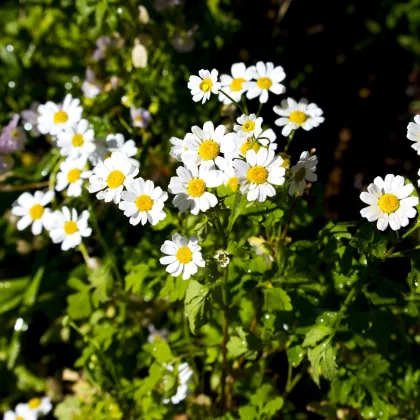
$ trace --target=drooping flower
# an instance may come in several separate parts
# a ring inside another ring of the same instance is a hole
[[[370,222],[377,221],[377,228],[383,232],[389,226],[395,231],[409,224],[409,218],[414,218],[417,213],[415,207],[419,202],[418,197],[410,196],[414,190],[414,186],[411,183],[405,184],[404,177],[387,174],[383,180],[381,177],[376,177],[373,182],[368,186],[367,191],[361,193],[360,198],[363,202],[369,205],[361,210],[361,216],[365,218]]]
[[[255,114],[247,115],[243,114],[236,120],[238,124],[234,126],[234,129],[237,134],[242,137],[249,138],[253,136],[257,137],[261,132],[261,125],[263,120],[261,116],[257,118]]]
[[[65,251],[80,245],[82,241],[82,237],[89,237],[93,231],[88,225],[88,221],[90,214],[88,210],[84,210],[79,217],[77,212],[74,208],[70,210],[68,207],[64,206],[61,211],[54,211],[54,225],[50,232],[50,236],[54,244],[61,243],[61,249]]]
[[[208,189],[216,187],[224,183],[219,171],[203,166],[197,167],[194,163],[187,168],[183,167],[179,167],[176,172],[178,176],[171,178],[168,189],[171,194],[176,194],[173,203],[180,211],[185,211],[190,210],[191,214],[196,215],[200,212],[204,212],[217,205],[218,201],[215,195],[209,192]]]
[[[420,114],[419,114],[414,117],[414,122],[410,122],[407,127],[407,138],[412,141],[415,143],[413,145],[412,143],[412,148],[417,151],[417,154],[420,155]]]
[[[92,172],[85,169],[87,161],[86,158],[82,156],[77,159],[68,158],[60,164],[60,171],[57,175],[56,191],[62,191],[67,188],[67,196],[72,197],[78,197],[82,194],[82,190],[83,182],[91,176]]]
[[[141,108],[136,108],[132,106],[130,109],[130,113],[133,127],[136,127],[145,128],[148,126],[150,119],[150,112],[140,107]]]
[[[285,181],[285,169],[281,166],[284,160],[279,156],[275,156],[274,151],[262,148],[257,152],[250,150],[246,153],[246,162],[239,159],[233,160],[233,165],[235,169],[235,173],[238,178],[242,193],[247,195],[247,200],[264,202],[268,197],[272,197],[276,195],[276,191],[273,185],[282,185]]]
[[[164,203],[168,198],[168,194],[159,187],[155,187],[153,182],[149,180],[146,181],[141,177],[134,180],[127,182],[126,187],[127,191],[123,191],[121,195],[122,200],[119,204],[119,208],[124,211],[125,216],[130,217],[130,224],[135,225],[140,224],[145,225],[147,221],[153,225],[155,225],[160,221],[165,219],[166,215],[164,209]]]
[[[183,280],[188,280],[193,275],[197,273],[198,269],[197,267],[204,267],[205,263],[200,252],[201,248],[198,244],[198,240],[197,236],[191,236],[191,238],[184,237],[177,233],[172,236],[172,241],[166,240],[160,249],[162,253],[166,254],[166,256],[159,259],[162,265],[167,265],[166,271],[175,277],[182,275]]]
[[[96,147],[94,139],[94,130],[90,128],[87,119],[81,119],[76,125],[68,127],[57,135],[57,145],[60,149],[60,155],[76,159],[80,157],[89,157],[95,151]]]
[[[38,130],[43,134],[57,135],[59,133],[77,124],[81,118],[83,109],[80,105],[80,100],[77,98],[73,98],[71,94],[67,94],[62,104],[56,104],[50,100],[44,105],[39,105],[38,110],[39,115],[38,120]]]
[[[111,152],[121,152],[126,154],[129,158],[131,164],[135,166],[141,166],[137,159],[131,158],[136,155],[138,151],[134,141],[130,139],[126,141],[123,135],[119,133],[116,134],[111,134],[107,135],[106,140],[106,145],[110,153]]]
[[[284,80],[286,76],[284,71],[281,66],[274,67],[273,63],[269,62],[265,63],[259,61],[256,66],[252,66],[247,69],[247,75],[250,79],[254,79],[255,81],[246,82],[247,96],[248,99],[252,99],[259,97],[260,103],[266,103],[269,95],[268,91],[277,95],[284,93],[286,89],[280,82]]]
[[[191,75],[189,79],[188,87],[191,91],[193,97],[193,101],[196,102],[202,101],[203,104],[209,99],[212,93],[217,94],[220,88],[220,84],[218,81],[218,72],[215,68],[211,72],[207,70],[201,69],[199,72],[199,76]]]
[[[2,130],[0,136],[0,154],[5,154],[14,153],[18,151],[22,150],[27,140],[26,134],[22,128],[18,127],[18,123],[20,118],[19,114],[14,114],[12,119]]]
[[[311,156],[308,151],[304,151],[300,156],[300,158],[296,165],[292,166],[291,171],[292,169],[293,176],[290,182],[288,193],[292,196],[297,195],[302,195],[305,189],[308,182],[313,182],[317,181],[317,176],[315,172],[318,163],[318,159],[315,155]]]
[[[44,416],[48,414],[52,409],[52,404],[50,398],[46,397],[40,398],[34,398],[29,400],[27,404],[22,403],[17,405],[16,411],[22,411],[22,412],[26,411],[31,414],[37,418],[40,416]]]
[[[240,101],[242,94],[246,92],[246,83],[251,79],[251,75],[247,71],[245,64],[241,62],[232,65],[231,70],[231,75],[222,74],[220,77],[221,90],[222,90],[230,96],[236,101]],[[226,97],[223,93],[219,93],[219,101],[227,105],[232,103],[230,99]]]
[[[182,401],[187,397],[188,393],[188,385],[193,375],[193,371],[187,363],[181,363],[178,368],[178,385],[175,394],[169,398],[164,399],[162,403],[167,404],[170,402],[175,405],[179,404]],[[172,372],[174,371],[173,365],[166,365],[167,369]]]
[[[23,124],[25,130],[30,132],[30,133],[33,137],[37,137],[41,134],[40,133],[37,126],[38,116],[39,116],[38,111],[39,103],[37,102],[33,102],[30,108],[22,111],[21,112],[20,114],[22,118]]]
[[[275,124],[279,126],[283,126],[282,133],[283,136],[288,137],[293,130],[297,130],[300,127],[306,131],[308,131],[315,127],[317,127],[324,121],[323,112],[315,103],[308,104],[307,99],[301,99],[298,104],[293,98],[287,98],[287,100],[283,100],[281,106],[275,106],[273,109],[275,113],[282,117],[275,121]]]
[[[54,193],[51,191],[46,192],[37,191],[33,195],[27,192],[20,195],[12,209],[12,214],[21,217],[17,224],[18,230],[23,230],[32,224],[32,233],[35,235],[39,235],[43,228],[50,230],[53,219],[51,210],[45,207],[51,202],[54,197]]]
[[[171,148],[169,153],[171,157],[179,161],[182,161],[182,154],[188,150],[185,139],[180,139],[176,137],[170,137],[169,142],[173,145]]]
[[[85,79],[81,87],[81,89],[85,97],[89,98],[93,98],[100,94],[103,90],[103,88],[98,80],[97,80],[95,75],[93,71],[89,66],[88,68],[87,66]]]
[[[96,197],[100,200],[104,200],[106,202],[114,201],[117,205],[121,199],[121,194],[127,182],[132,181],[139,171],[139,168],[131,163],[129,158],[125,153],[119,152],[113,152],[112,155],[103,162],[99,162],[95,167],[89,179],[90,184],[87,190],[91,193],[97,193]]]

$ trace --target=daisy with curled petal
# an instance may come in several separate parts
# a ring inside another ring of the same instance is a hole
[[[215,68],[211,72],[207,70],[201,69],[199,72],[199,76],[191,75],[189,79],[188,87],[191,91],[193,97],[193,101],[197,102],[202,101],[203,105],[210,97],[211,93],[217,94],[220,88],[220,84],[218,81],[218,72]]]
[[[276,142],[277,137],[274,131],[270,128],[263,130],[259,135],[257,139],[259,143],[266,147],[270,150],[277,150],[278,146]]]
[[[239,159],[233,160],[233,165],[235,169],[235,173],[238,178],[242,193],[247,195],[247,200],[252,202],[256,200],[262,202],[266,201],[267,197],[272,197],[276,195],[276,191],[273,185],[282,185],[285,181],[285,169],[281,166],[284,160],[279,156],[275,156],[274,151],[262,148],[257,152],[250,150],[246,154],[246,162]]]
[[[109,134],[106,138],[106,143],[107,147],[110,152],[122,152],[126,154],[130,158],[130,162],[135,166],[139,166],[141,164],[137,160],[132,158],[132,157],[136,155],[138,151],[134,141],[130,139],[126,141],[123,135],[119,133],[115,134]]]
[[[48,231],[51,227],[53,219],[51,210],[45,207],[54,199],[54,194],[51,190],[47,192],[37,191],[33,195],[27,192],[20,195],[12,209],[12,214],[21,217],[17,224],[18,231],[26,228],[32,223],[32,233],[35,235],[39,235],[44,227]]]
[[[18,405],[15,409],[15,411],[10,410],[6,411],[4,415],[3,420],[35,420],[37,419],[37,415],[29,410],[27,404],[18,404]]]
[[[223,184],[229,188],[232,192],[236,192],[238,187],[239,180],[235,173],[235,170],[233,166],[233,161],[229,159],[221,157],[216,158],[216,164],[220,171],[220,175],[222,178]]]
[[[250,79],[255,79],[255,81],[246,82],[245,88],[248,90],[247,95],[247,99],[253,99],[259,97],[260,103],[266,103],[268,99],[268,91],[277,95],[284,93],[286,89],[280,82],[284,80],[286,76],[284,71],[281,66],[274,67],[273,63],[269,62],[265,63],[259,61],[256,66],[252,66],[246,70]]]
[[[185,211],[190,210],[191,214],[196,215],[201,211],[204,212],[217,205],[218,201],[215,195],[207,191],[209,188],[213,188],[221,185],[223,181],[219,171],[203,166],[198,167],[192,163],[188,168],[180,167],[176,171],[178,176],[171,178],[168,188],[169,192],[174,195],[173,204],[181,211]]]
[[[38,110],[39,115],[38,118],[38,130],[43,134],[56,135],[62,131],[76,124],[80,121],[83,109],[80,105],[80,100],[76,98],[73,98],[71,94],[67,94],[62,104],[56,104],[53,102],[49,101],[44,105],[39,105]]]
[[[187,397],[188,391],[188,384],[190,380],[193,375],[193,370],[189,367],[188,363],[184,363],[179,364],[178,371],[178,385],[175,394],[169,398],[167,398],[162,401],[164,404],[168,404],[170,402],[175,405],[179,404],[182,401]],[[165,367],[171,372],[175,371],[173,365],[166,365]]]
[[[410,122],[407,127],[407,138],[412,141],[415,142],[412,146],[413,149],[417,151],[418,155],[420,155],[420,114],[414,117],[414,122]]]
[[[50,236],[54,244],[61,243],[61,249],[65,251],[80,245],[82,241],[82,237],[88,237],[92,234],[92,229],[88,227],[88,221],[90,214],[87,210],[83,211],[79,217],[75,208],[70,210],[68,207],[64,206],[61,211],[55,211],[54,216],[55,219],[53,228],[50,231]]]
[[[180,139],[176,137],[171,137],[169,140],[172,145],[173,145],[171,148],[169,153],[171,157],[179,161],[182,161],[182,154],[188,150],[186,146],[185,137],[184,139]]]
[[[246,115],[242,114],[237,120],[238,124],[234,126],[234,130],[239,136],[248,138],[253,136],[257,137],[261,132],[261,125],[263,120],[261,116],[257,118],[255,114]]]
[[[214,166],[216,158],[222,153],[231,153],[235,148],[234,133],[225,134],[226,132],[226,126],[220,125],[215,128],[212,122],[208,121],[204,125],[202,129],[197,126],[192,126],[192,133],[188,133],[185,137],[184,143],[187,150],[183,152],[181,157],[183,162],[186,166],[195,165],[203,165],[207,167]]]
[[[167,255],[159,259],[162,265],[167,265],[166,271],[175,277],[176,277],[183,273],[182,280],[188,280],[193,275],[197,273],[198,269],[197,267],[204,267],[205,263],[200,252],[201,248],[198,244],[198,239],[195,235],[190,238],[184,237],[177,233],[172,236],[172,241],[166,240],[161,248],[161,252]]]
[[[87,162],[86,157],[81,156],[77,159],[68,158],[60,164],[60,171],[57,175],[56,191],[62,191],[67,187],[67,196],[72,197],[79,197],[82,193],[82,188],[84,180],[89,178],[93,172],[86,170],[86,164]]]
[[[232,65],[231,70],[231,75],[224,74],[220,76],[221,89],[226,93],[234,100],[238,102],[241,98],[243,93],[246,92],[245,82],[249,81],[251,78],[249,74],[247,73],[245,64],[241,62]],[[219,93],[219,101],[227,105],[232,103],[232,101],[222,93]]]
[[[126,187],[127,191],[123,191],[121,195],[122,200],[119,204],[119,208],[124,211],[124,215],[130,218],[130,224],[134,225],[134,226],[141,222],[144,226],[148,220],[153,225],[155,225],[160,221],[165,219],[166,215],[164,209],[164,203],[168,198],[168,194],[159,187],[154,188],[154,183],[149,180],[146,181],[141,177],[134,180],[127,182]]]
[[[308,151],[304,151],[300,156],[298,163],[291,168],[293,176],[290,182],[288,193],[292,196],[298,195],[302,195],[306,187],[307,183],[306,181],[311,182],[317,181],[317,176],[315,172],[318,163],[318,159],[315,155],[311,156]]]
[[[283,100],[280,106],[274,106],[273,111],[282,117],[275,121],[276,126],[283,126],[282,133],[283,136],[288,137],[293,130],[297,130],[300,127],[306,131],[308,131],[324,122],[323,112],[315,103],[308,104],[306,99],[301,99],[298,104],[293,98],[287,98],[287,100]]]
[[[90,128],[87,119],[81,119],[76,125],[68,127],[57,135],[57,145],[60,149],[60,154],[63,156],[68,156],[72,158],[78,158],[81,156],[89,157],[96,149],[96,145],[94,139],[94,130]]]
[[[418,197],[410,196],[414,190],[414,186],[410,183],[405,185],[404,177],[387,174],[384,180],[380,177],[376,177],[373,182],[368,186],[367,191],[361,193],[360,198],[363,202],[369,205],[361,210],[361,216],[365,218],[370,222],[377,221],[377,228],[383,232],[389,226],[395,231],[409,224],[409,218],[414,218],[417,214],[415,207],[419,202]]]
[[[110,157],[103,162],[98,163],[93,170],[93,175],[90,176],[89,180],[90,184],[87,190],[91,193],[97,193],[96,197],[100,200],[104,200],[106,202],[114,201],[117,205],[121,199],[121,194],[127,182],[132,181],[134,177],[138,174],[139,170],[138,166],[134,166],[126,154],[121,152],[113,152]]]
[[[34,398],[30,399],[26,405],[22,403],[17,405],[16,410],[17,412],[20,407],[21,412],[26,411],[35,416],[36,419],[39,416],[44,416],[48,414],[52,409],[52,404],[50,398],[46,397],[41,398]]]

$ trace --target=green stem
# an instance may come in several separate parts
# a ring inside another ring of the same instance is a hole
[[[284,395],[284,398],[291,393],[291,392],[304,375],[304,370],[300,371],[292,380],[292,372],[291,365],[289,365],[290,371],[290,379],[289,381],[289,376],[287,382],[285,391],[283,397]]]
[[[243,109],[245,110],[245,114],[248,115],[248,110],[246,102],[245,95],[243,95],[242,98]]]
[[[294,137],[295,133],[296,130],[293,130],[289,136],[288,139],[288,141],[284,150],[284,152],[287,152],[290,145]]]
[[[79,246],[79,249],[83,257],[87,267],[89,268],[89,264],[90,258],[89,254],[85,245],[82,241]]]
[[[392,254],[387,257],[389,258],[404,257],[405,255],[406,254],[414,252],[418,250],[420,250],[420,245],[417,245],[416,247],[405,250],[398,252]]]
[[[284,229],[280,238],[280,241],[284,241],[286,237],[288,230],[294,214],[298,200],[299,197],[295,197],[291,207],[290,214]]]
[[[227,267],[224,272],[223,279],[223,285],[222,289],[223,299],[223,331],[222,354],[223,361],[222,368],[222,379],[221,383],[222,393],[222,408],[223,412],[226,408],[230,409],[230,397],[227,393],[226,385],[229,367],[227,357],[227,344],[229,340],[229,314],[228,291],[228,276],[229,268]]]
[[[402,239],[405,239],[407,237],[419,228],[420,228],[420,223],[416,223],[418,224],[415,224],[412,228],[402,235]]]
[[[55,189],[55,185],[57,174],[60,168],[60,165],[62,161],[62,158],[60,157],[53,168],[53,169],[51,172],[49,179],[49,189],[50,191],[54,191]]]
[[[49,181],[41,181],[43,182],[39,182],[28,184],[14,186],[12,185],[4,185],[0,186],[0,192],[6,192],[23,191],[43,188],[49,185]]]
[[[233,103],[244,113],[247,114],[247,112],[245,112],[241,105],[236,101],[229,95],[227,93],[220,89],[219,92],[220,93],[221,93],[227,97]]]
[[[260,102],[258,110],[256,115],[258,118],[262,109],[263,103]]]

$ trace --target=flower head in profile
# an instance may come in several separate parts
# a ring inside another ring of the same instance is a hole
[[[121,152],[113,152],[112,155],[103,162],[99,162],[95,167],[89,179],[90,184],[87,190],[91,193],[97,193],[96,197],[100,200],[104,200],[106,202],[114,201],[117,205],[121,199],[121,194],[127,182],[132,181],[139,171],[138,166],[133,165],[127,155]]]
[[[54,199],[54,193],[50,191],[47,192],[37,191],[33,195],[27,192],[20,195],[12,209],[12,214],[21,217],[17,224],[17,230],[23,230],[32,224],[32,233],[35,235],[39,235],[43,228],[50,230],[53,220],[52,214],[51,210],[45,207]]]
[[[130,109],[130,114],[132,121],[133,128],[134,127],[145,128],[148,126],[150,119],[150,112],[143,108],[136,108],[132,106]]]
[[[262,117],[258,117],[254,114],[247,115],[243,114],[236,120],[238,124],[234,126],[234,129],[237,134],[242,137],[249,138],[254,136],[257,137],[261,132],[261,125],[263,120]]]
[[[238,102],[241,98],[242,94],[246,92],[246,83],[252,78],[247,70],[245,64],[241,62],[232,65],[231,70],[231,75],[223,74],[220,77],[221,90],[225,92],[233,99]],[[233,103],[230,99],[222,93],[219,93],[219,101],[227,105]]]
[[[412,148],[417,151],[417,154],[420,155],[420,114],[414,117],[414,122],[410,122],[407,127],[407,138],[412,141],[415,143],[413,145],[412,143]]]
[[[179,161],[182,161],[182,154],[188,150],[185,139],[186,138],[182,139],[176,137],[172,137],[168,140],[172,145],[169,154],[171,157]]]
[[[126,187],[127,191],[123,191],[121,196],[122,200],[119,204],[119,208],[124,211],[124,215],[130,218],[130,224],[135,225],[140,224],[145,225],[147,221],[153,225],[155,225],[160,221],[165,219],[166,215],[164,209],[164,202],[168,199],[168,194],[159,187],[155,187],[153,182],[149,180],[146,181],[141,177],[134,180],[127,182]]]
[[[235,173],[238,178],[242,193],[247,195],[247,200],[252,202],[256,200],[262,202],[266,201],[267,197],[272,197],[276,195],[276,191],[273,185],[282,185],[285,181],[285,169],[281,166],[284,160],[279,156],[275,156],[274,151],[262,148],[257,152],[250,150],[246,153],[246,161],[235,159],[233,165],[235,169]]]
[[[40,416],[44,416],[48,414],[52,409],[52,404],[50,398],[46,397],[40,398],[33,398],[29,400],[27,404],[18,404],[16,408],[16,412],[21,411],[22,413],[26,411],[27,417],[22,417],[26,420],[28,418],[32,418],[36,419]],[[19,419],[19,417],[16,418]]]
[[[368,186],[367,191],[361,193],[360,198],[363,202],[369,205],[361,210],[361,216],[365,218],[370,222],[377,221],[377,228],[383,232],[389,226],[395,231],[409,224],[409,218],[414,218],[417,213],[415,208],[419,203],[418,197],[410,196],[414,190],[414,186],[411,183],[405,184],[404,177],[387,174],[383,180],[381,177],[376,177],[373,182]]]
[[[313,182],[317,181],[317,176],[315,172],[318,163],[318,159],[315,155],[311,156],[309,152],[305,150],[300,156],[300,158],[296,165],[292,166],[291,170],[292,170],[293,175],[290,183],[288,192],[290,196],[298,195],[302,196],[308,182]]]
[[[57,145],[60,149],[60,154],[63,156],[68,156],[75,159],[82,157],[89,157],[95,151],[96,147],[94,136],[94,130],[90,128],[87,119],[81,119],[76,125],[68,127],[57,135]]]
[[[185,137],[184,143],[187,150],[183,152],[181,158],[186,166],[190,166],[191,164],[202,165],[209,167],[214,166],[216,158],[222,153],[231,153],[235,148],[234,135],[233,133],[225,134],[226,130],[225,126],[221,125],[215,128],[212,122],[208,121],[204,125],[202,129],[197,126],[192,127],[192,133],[188,133]]]
[[[131,164],[135,166],[139,166],[141,164],[137,160],[131,157],[136,155],[138,151],[134,141],[130,139],[126,141],[123,135],[119,133],[115,134],[111,134],[107,135],[106,140],[106,145],[108,149],[111,153],[114,152],[121,152],[126,154],[130,159]]]
[[[38,110],[39,115],[38,120],[38,130],[43,134],[57,135],[59,133],[77,124],[81,118],[83,109],[80,105],[80,100],[76,98],[73,98],[71,94],[67,94],[62,104],[57,104],[53,102],[49,101],[44,105],[39,105]]]
[[[281,83],[286,77],[284,70],[281,66],[274,67],[273,63],[269,62],[265,63],[259,61],[256,66],[252,66],[247,69],[247,74],[250,79],[254,79],[255,81],[246,82],[247,96],[248,99],[253,99],[259,97],[260,103],[266,103],[270,92],[277,95],[284,93],[286,89]]]
[[[199,76],[191,75],[189,79],[188,87],[191,91],[193,97],[193,101],[196,102],[202,101],[203,104],[209,99],[212,93],[217,94],[220,88],[220,84],[218,81],[218,72],[215,68],[211,72],[207,70],[201,69],[199,72]]]
[[[197,236],[191,236],[191,238],[184,237],[177,233],[178,234],[173,235],[171,241],[167,240],[164,243],[161,248],[161,252],[167,256],[160,258],[160,263],[167,266],[166,271],[175,277],[182,275],[183,280],[188,280],[193,275],[197,273],[198,269],[197,267],[204,267],[205,263],[200,252],[201,248],[198,244],[198,240]]]
[[[218,171],[204,166],[197,167],[194,163],[187,168],[183,167],[179,167],[176,172],[178,176],[171,178],[168,189],[171,194],[175,194],[173,204],[181,211],[185,211],[190,210],[191,214],[196,215],[200,212],[204,212],[217,205],[218,201],[215,195],[207,190],[216,187],[222,184],[223,180]]]
[[[290,135],[292,131],[301,128],[308,131],[315,127],[317,127],[324,121],[323,112],[315,103],[308,104],[307,99],[301,99],[298,104],[293,98],[289,98],[286,100],[282,101],[281,106],[275,106],[273,109],[275,113],[282,117],[275,121],[275,124],[283,127],[282,131],[282,135],[286,137]]]
[[[15,114],[12,119],[2,130],[0,136],[0,154],[14,153],[18,151],[22,150],[27,140],[26,134],[22,128],[18,127],[18,123],[20,118],[19,114]]]
[[[60,171],[57,175],[56,191],[62,191],[67,188],[67,196],[72,197],[78,197],[82,194],[82,190],[83,182],[91,176],[92,172],[85,169],[87,161],[83,156],[77,159],[68,158],[60,164]]]
[[[188,383],[190,382],[193,375],[193,371],[187,363],[181,363],[178,367],[178,376],[176,393],[169,398],[165,398],[163,401],[164,404],[168,404],[170,402],[175,405],[179,404],[182,401],[187,397],[188,393]],[[175,371],[173,365],[166,365],[165,367],[171,372]]]
[[[82,241],[82,237],[89,237],[93,231],[88,225],[88,221],[90,213],[86,210],[82,212],[79,216],[75,208],[69,209],[68,207],[64,206],[61,211],[54,211],[54,225],[50,231],[50,236],[54,244],[61,243],[61,249],[65,251],[80,245]]]
[[[93,98],[100,94],[103,90],[103,88],[100,83],[97,79],[93,71],[89,66],[88,68],[87,66],[85,79],[81,87],[81,89],[85,97],[89,98]]]

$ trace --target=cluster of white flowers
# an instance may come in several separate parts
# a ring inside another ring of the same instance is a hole
[[[4,415],[3,420],[36,420],[41,417],[47,415],[52,409],[52,405],[51,401],[47,396],[42,398],[34,398],[28,401],[28,403],[21,403],[16,406],[14,411],[10,410],[6,411]]]

